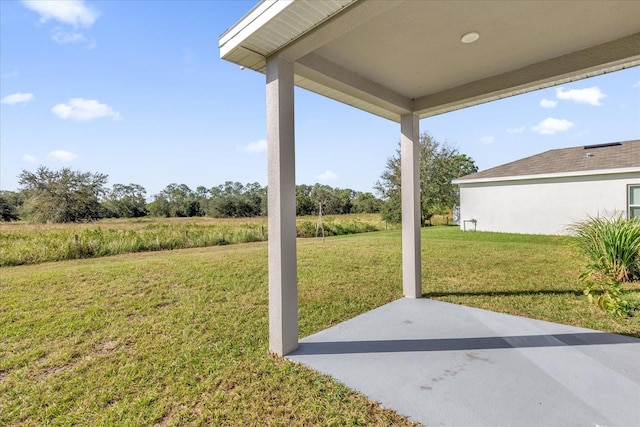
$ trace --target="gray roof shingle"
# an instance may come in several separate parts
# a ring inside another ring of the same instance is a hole
[[[467,180],[489,178],[497,178],[576,172],[602,170],[623,168],[640,167],[640,139],[622,142],[551,150],[532,156],[459,178],[459,180]]]

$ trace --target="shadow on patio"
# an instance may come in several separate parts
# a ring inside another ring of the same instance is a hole
[[[342,342],[302,342],[295,354],[302,355],[399,352],[425,352],[520,348],[570,346],[618,344],[636,343],[638,340],[620,335],[597,332],[582,333],[557,334],[549,335],[529,335],[498,337],[459,338],[429,339],[401,340],[358,341]]]

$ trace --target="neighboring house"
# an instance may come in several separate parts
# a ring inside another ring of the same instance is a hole
[[[607,216],[621,212],[626,217],[640,216],[640,140],[629,141],[552,150],[460,178],[452,182],[460,187],[460,227],[469,230],[538,234],[566,234],[568,225],[591,216]]]

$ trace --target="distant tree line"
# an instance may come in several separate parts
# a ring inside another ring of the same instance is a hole
[[[90,221],[105,218],[132,218],[148,216],[165,217],[190,217],[205,216],[221,218],[233,218],[263,216],[267,214],[267,188],[257,183],[242,184],[238,182],[229,182],[209,188],[200,186],[193,190],[184,184],[171,183],[148,201],[145,188],[137,184],[115,184],[110,188],[106,187],[108,176],[103,174],[77,171],[65,168],[55,172],[41,165],[35,172],[24,171],[18,176],[20,187],[18,191],[0,191],[0,212],[3,222],[23,219],[35,222],[52,222],[56,223]],[[321,209],[323,214],[373,213],[380,211],[383,202],[372,194],[318,184],[314,185],[298,185],[296,189],[297,215],[317,215]]]
[[[23,171],[19,176],[20,191],[0,191],[0,213],[3,221],[23,219],[39,222],[68,222],[89,221],[104,218],[131,218],[147,216],[166,217],[190,217],[205,216],[221,218],[233,218],[263,216],[267,214],[267,188],[257,183],[244,184],[229,181],[214,187],[199,186],[194,190],[183,184],[172,183],[149,199],[143,186],[136,184],[116,184],[111,188],[106,187],[108,177],[104,174],[74,171],[67,167],[55,172],[41,165],[35,172]],[[381,213],[383,219],[393,223],[401,221],[401,162],[399,149],[388,160],[384,171],[374,187],[380,198],[371,193],[337,188],[319,184],[296,186],[296,212],[298,216],[324,214]],[[459,203],[458,188],[450,182],[456,178],[476,172],[478,168],[472,159],[446,143],[437,141],[426,133],[422,133],[419,140],[420,160],[420,204],[423,223],[433,215],[448,212]]]

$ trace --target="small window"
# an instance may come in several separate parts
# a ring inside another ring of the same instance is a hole
[[[640,185],[628,185],[628,206],[629,204],[628,213],[628,218],[630,219],[636,217],[640,217]]]

